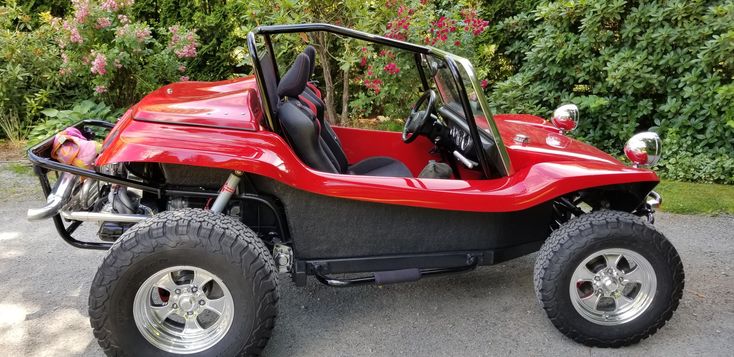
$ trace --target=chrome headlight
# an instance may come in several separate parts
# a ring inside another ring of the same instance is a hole
[[[577,127],[579,119],[579,111],[577,106],[573,104],[566,104],[557,108],[554,112],[551,121],[553,124],[555,126],[563,132],[568,131],[572,131]]]
[[[633,164],[634,167],[641,166],[654,166],[659,161],[662,149],[661,140],[657,134],[653,132],[643,132],[635,135],[630,138],[625,145],[624,150],[625,154]]]

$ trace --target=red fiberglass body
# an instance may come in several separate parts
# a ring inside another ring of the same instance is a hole
[[[171,84],[151,93],[124,115],[105,142],[105,149],[96,162],[97,166],[120,162],[149,162],[179,164],[241,171],[269,177],[297,189],[328,196],[373,202],[448,210],[484,212],[503,212],[523,210],[568,193],[592,187],[639,182],[658,182],[658,177],[653,171],[628,167],[609,155],[591,146],[563,135],[545,120],[536,116],[502,114],[494,117],[512,163],[511,175],[494,179],[472,179],[474,172],[462,171],[462,179],[438,179],[361,176],[323,173],[307,167],[295,154],[282,138],[261,125],[263,116],[255,77],[215,82],[187,82]],[[416,176],[430,159],[438,159],[429,153],[432,145],[426,138],[410,144],[404,144],[399,133],[346,128],[335,128],[350,162],[356,162],[368,156],[389,156],[404,162]],[[529,137],[526,143],[518,144],[512,140],[518,133]]]

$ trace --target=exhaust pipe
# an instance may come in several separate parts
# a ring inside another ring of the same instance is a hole
[[[94,212],[74,211],[70,212],[62,211],[60,213],[64,219],[76,221],[95,222],[110,222],[133,223],[137,223],[151,216],[132,214],[124,214],[100,212]]]
[[[45,219],[49,218],[57,214],[62,207],[67,203],[75,186],[80,177],[64,171],[60,176],[47,198],[47,205],[41,208],[33,209],[28,209],[27,214],[27,219],[30,221]]]

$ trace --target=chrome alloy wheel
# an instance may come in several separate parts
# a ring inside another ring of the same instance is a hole
[[[221,279],[203,269],[191,266],[176,266],[156,272],[142,284],[136,293],[133,304],[133,312],[135,324],[145,339],[157,348],[168,352],[180,354],[191,354],[206,350],[217,344],[227,333],[232,325],[234,314],[234,302],[230,292]]]
[[[630,250],[620,249],[605,249],[591,254],[575,269],[570,282],[569,290],[571,301],[577,312],[587,320],[600,325],[619,325],[633,320],[641,315],[650,307],[656,291],[657,281],[655,272],[649,261],[639,254]]]

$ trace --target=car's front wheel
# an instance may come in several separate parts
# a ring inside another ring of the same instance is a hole
[[[681,298],[684,284],[683,266],[677,252],[667,239],[650,224],[631,214],[623,212],[606,210],[590,213],[573,219],[554,231],[539,252],[535,267],[535,290],[541,305],[554,325],[562,332],[576,341],[590,346],[605,347],[619,347],[635,343],[654,333],[670,319]]]
[[[108,355],[146,356],[151,355],[193,355],[212,356],[257,355],[264,348],[274,324],[278,296],[274,264],[270,255],[254,232],[234,219],[208,211],[188,209],[161,213],[129,229],[110,250],[98,270],[90,290],[89,311],[92,326],[99,343]]]

